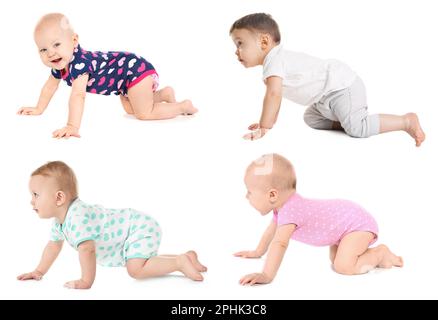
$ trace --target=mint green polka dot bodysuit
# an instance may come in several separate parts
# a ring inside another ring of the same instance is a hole
[[[77,198],[69,206],[63,225],[55,220],[52,225],[50,240],[55,241],[67,240],[70,245],[76,249],[82,242],[90,240],[95,241],[96,255],[97,263],[104,266],[116,267],[117,266],[125,266],[127,259],[138,258],[148,259],[157,255],[158,248],[161,240],[161,229],[159,225],[153,218],[146,214],[130,208],[122,209],[108,209],[98,205],[89,205]]]

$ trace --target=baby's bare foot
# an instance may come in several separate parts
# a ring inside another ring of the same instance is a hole
[[[181,112],[185,115],[190,115],[194,114],[198,112],[198,109],[194,107],[191,101],[189,100],[185,100],[181,102],[183,111]]]
[[[381,244],[382,255],[382,259],[381,261],[378,265],[379,268],[390,268],[394,266],[397,267],[403,267],[403,261],[402,257],[398,256],[397,256],[390,251],[386,246],[382,245]]]
[[[203,265],[199,262],[198,257],[196,252],[192,250],[189,251],[185,253],[189,258],[196,269],[197,271],[201,272],[205,272],[207,271],[207,267]]]
[[[417,116],[415,113],[408,113],[404,115],[404,116],[406,124],[406,132],[414,138],[416,143],[416,145],[418,148],[425,139],[425,134],[422,129]]]
[[[179,271],[180,271],[187,277],[195,281],[201,281],[203,280],[203,276],[197,271],[187,254],[182,254],[176,257],[176,259]]]

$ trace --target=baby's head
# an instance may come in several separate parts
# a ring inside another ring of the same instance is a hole
[[[29,183],[29,188],[32,196],[31,205],[40,218],[53,218],[65,214],[66,210],[72,201],[78,196],[76,176],[71,168],[63,162],[59,161],[52,161],[54,162],[49,162],[35,170],[31,175]]]
[[[36,25],[34,32],[34,39],[39,51],[40,58],[45,65],[53,69],[62,70],[69,64],[73,56],[73,52],[78,43],[78,36],[74,32],[66,16],[60,13],[51,13],[43,16]]]
[[[264,59],[272,48],[280,43],[281,39],[279,28],[277,24],[270,15],[263,13],[248,14],[234,22],[230,29],[230,35],[237,48],[236,53],[240,62],[246,67],[251,67],[263,64]]]
[[[252,206],[263,215],[265,215],[274,209],[278,208],[295,192],[296,186],[296,178],[294,169],[291,163],[283,156],[274,153],[265,155],[254,161],[247,168],[244,180],[247,188],[247,198]]]

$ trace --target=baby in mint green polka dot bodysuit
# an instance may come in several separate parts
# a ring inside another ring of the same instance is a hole
[[[157,222],[149,216],[133,209],[107,209],[99,205],[89,205],[77,198],[73,201],[68,209],[64,223],[60,224],[54,218],[50,237],[52,241],[66,240],[72,247],[77,248],[83,242],[89,240],[95,241],[96,257],[98,263],[104,266],[125,266],[127,259],[136,258],[148,259],[157,255],[158,248],[161,240],[161,229]]]
[[[66,282],[65,287],[79,289],[89,289],[95,280],[96,264],[112,267],[125,266],[129,275],[136,279],[141,279],[166,275],[175,271],[179,271],[192,280],[203,281],[202,273],[208,269],[200,263],[196,252],[192,250],[176,255],[158,255],[157,251],[160,244],[162,231],[158,223],[148,215],[133,209],[108,209],[98,205],[89,205],[78,198],[77,183],[73,170],[62,161],[54,161],[41,166],[32,173],[29,183],[29,189],[32,196],[31,205],[41,219],[53,219],[50,238],[44,250],[39,264],[33,271],[19,275],[17,280],[41,280],[58,256],[65,240],[78,251],[81,273],[81,279]]]

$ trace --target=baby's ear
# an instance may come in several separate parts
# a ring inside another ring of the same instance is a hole
[[[269,34],[261,34],[260,37],[260,41],[261,47],[262,49],[266,49],[268,46],[270,42],[271,41],[270,36]]]
[[[278,199],[278,190],[274,189],[271,189],[269,192],[269,199],[271,203],[275,203]]]
[[[79,38],[78,34],[75,33],[73,36],[74,47],[78,47],[77,46],[79,42]]]
[[[56,196],[56,203],[58,206],[62,206],[65,202],[66,201],[66,197],[65,193],[61,191],[57,191]]]

